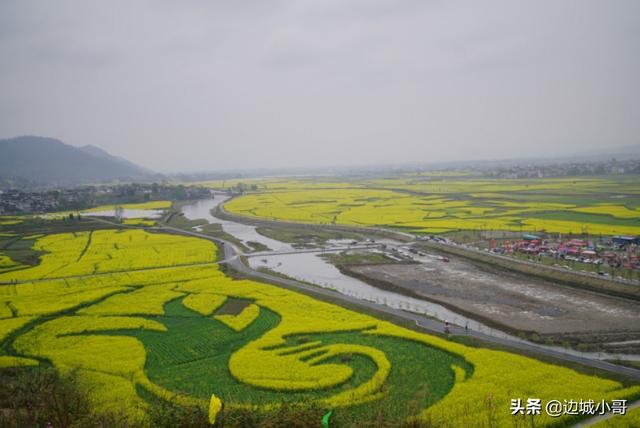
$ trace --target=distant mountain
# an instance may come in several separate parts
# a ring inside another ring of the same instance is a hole
[[[143,179],[151,175],[150,171],[134,164],[123,158],[114,156],[95,146],[74,147],[55,139],[32,136],[22,136],[14,138],[0,140],[0,178],[25,179],[35,182],[39,182],[51,184],[73,184],[117,180]]]
[[[143,172],[151,174],[152,172],[135,164],[124,158],[119,156],[115,156],[110,154],[104,150],[98,147],[91,145],[86,145],[78,148],[86,153],[99,158],[106,159],[110,160],[125,166],[143,171]]]

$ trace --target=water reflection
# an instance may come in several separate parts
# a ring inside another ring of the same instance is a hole
[[[143,218],[158,218],[163,214],[163,210],[136,209],[129,209],[123,208],[121,212],[121,217],[126,219]],[[96,211],[88,212],[82,212],[81,215],[86,216],[115,217],[115,209],[113,210]]]
[[[632,360],[640,360],[640,356],[604,353],[585,352],[553,346],[535,344],[487,326],[475,320],[466,317],[437,304],[377,288],[357,279],[343,274],[333,265],[318,256],[323,252],[320,250],[316,253],[295,253],[289,254],[248,256],[249,265],[255,269],[264,267],[292,278],[326,288],[335,290],[342,294],[393,308],[424,315],[441,320],[446,320],[455,325],[466,326],[471,330],[476,331],[515,342],[526,343],[535,347],[549,349],[562,353],[594,359],[609,360],[620,358]],[[229,198],[221,195],[215,199],[200,200],[185,206],[181,210],[185,217],[192,220],[204,219],[211,223],[221,224],[224,231],[245,243],[252,241],[260,243],[275,251],[294,250],[291,245],[264,236],[256,232],[256,227],[218,218],[211,214],[211,210]],[[341,240],[329,244],[345,244]]]
[[[289,244],[278,241],[264,236],[258,233],[255,226],[247,225],[218,218],[211,214],[211,210],[228,199],[228,196],[220,195],[213,199],[199,200],[191,204],[182,207],[181,211],[187,219],[193,220],[200,219],[204,219],[211,223],[221,224],[223,230],[227,233],[235,237],[249,247],[248,242],[257,242],[262,244],[273,250],[291,250],[292,248]]]
[[[257,269],[264,267],[292,278],[326,288],[333,289],[345,295],[389,306],[398,309],[402,309],[448,321],[461,326],[467,325],[472,329],[490,331],[489,327],[447,309],[437,304],[380,289],[357,279],[343,274],[335,266],[318,256],[321,252],[316,253],[298,253],[290,254],[249,256],[248,260],[251,267]],[[204,219],[211,223],[217,223],[222,225],[223,230],[245,243],[252,241],[261,243],[273,250],[294,250],[291,245],[263,236],[257,232],[255,226],[247,225],[215,217],[210,211],[228,199],[228,196],[218,196],[214,199],[200,200],[185,206],[181,210],[185,217],[191,220]],[[327,242],[331,246],[340,246],[351,241],[336,240]],[[501,332],[496,331],[497,335],[508,337]]]

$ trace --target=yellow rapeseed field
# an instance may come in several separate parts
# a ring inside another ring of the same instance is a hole
[[[79,276],[99,273],[125,271],[209,262],[215,261],[215,252],[213,244],[202,240],[179,237],[171,235],[148,233],[138,229],[117,231],[105,230],[49,235],[38,240],[33,249],[46,252],[41,258],[43,262],[36,267],[8,272],[0,275],[0,282],[5,281]]]
[[[497,427],[514,423],[508,407],[512,398],[612,400],[639,396],[640,386],[627,387],[618,382],[506,352],[466,346],[411,330],[298,293],[263,283],[229,278],[216,267],[216,246],[205,240],[138,231],[104,231],[94,232],[90,238],[86,233],[48,235],[37,239],[35,246],[45,252],[39,265],[20,270],[20,282],[0,287],[0,306],[12,309],[0,313],[0,342],[5,341],[16,355],[0,355],[0,366],[34,364],[45,359],[64,372],[75,370],[92,393],[92,401],[97,410],[125,410],[132,419],[145,419],[147,405],[136,388],[181,403],[196,404],[217,414],[222,406],[278,406],[278,401],[253,403],[249,394],[233,400],[219,379],[208,379],[214,390],[200,396],[172,390],[169,383],[158,383],[148,369],[155,364],[161,369],[170,368],[171,355],[181,354],[180,366],[202,360],[195,357],[199,348],[206,348],[208,340],[221,340],[233,348],[236,335],[247,334],[247,340],[233,349],[228,360],[209,357],[210,364],[225,364],[235,388],[245,387],[263,394],[266,390],[285,398],[290,394],[317,394],[317,401],[328,408],[348,409],[357,404],[379,403],[394,399],[398,386],[389,380],[408,369],[375,344],[377,339],[391,339],[427,350],[434,349],[460,361],[441,370],[452,371],[452,389],[430,405],[419,409],[413,416],[441,424],[472,426],[491,417]],[[181,341],[190,335],[179,331],[169,346],[158,344],[184,322],[221,323],[221,328],[199,337],[189,349],[180,349]],[[214,314],[230,297],[251,302],[236,316]],[[345,384],[357,374],[349,361],[359,357],[371,367],[370,375],[355,385]],[[167,308],[176,303],[186,312],[172,320]],[[559,421],[544,415],[536,418],[536,426],[548,426]],[[364,343],[353,343],[348,339],[353,332],[365,337]],[[291,337],[310,336],[312,339],[291,344]],[[338,338],[334,342],[312,336],[330,334]],[[180,381],[199,381],[203,376],[196,374]],[[425,383],[430,381],[425,370]]]
[[[306,223],[394,228],[415,233],[438,233],[462,230],[499,230],[572,234],[640,235],[640,179],[636,176],[515,180],[487,179],[482,180],[453,176],[407,175],[388,179],[368,179],[328,183],[312,179],[270,180],[255,183],[258,189],[226,202],[225,209],[229,212],[245,216]]]
[[[230,327],[236,331],[241,331],[254,321],[258,317],[260,310],[258,306],[254,304],[250,304],[243,309],[240,313],[236,315],[224,314],[220,315],[216,315],[214,318],[222,322]]]

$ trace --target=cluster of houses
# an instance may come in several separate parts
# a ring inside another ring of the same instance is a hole
[[[640,269],[639,251],[640,247],[640,237],[628,236],[616,236],[596,241],[579,239],[546,239],[535,235],[525,234],[521,239],[513,240],[505,240],[498,242],[494,239],[489,240],[488,245],[489,251],[499,254],[508,254],[521,253],[540,258],[545,257],[586,263],[603,264],[617,268]]]
[[[63,204],[75,205],[79,204],[90,203],[91,196],[87,190],[72,190],[52,191],[30,192],[11,189],[9,190],[0,191],[0,215],[5,214],[39,213],[59,210]]]
[[[640,160],[636,159],[621,160],[611,159],[607,160],[594,162],[573,162],[542,164],[527,164],[493,168],[485,172],[485,175],[492,178],[503,178],[510,179],[533,178],[556,177],[571,176],[594,175],[607,175],[636,174],[640,173]]]
[[[135,203],[156,200],[181,200],[198,199],[211,197],[211,190],[203,187],[176,185],[167,185],[154,183],[150,184],[143,184],[133,183],[127,184],[92,186],[85,186],[52,190],[32,191],[26,191],[14,189],[0,190],[0,215],[7,214],[26,214],[73,210],[80,210],[103,204],[116,203]]]

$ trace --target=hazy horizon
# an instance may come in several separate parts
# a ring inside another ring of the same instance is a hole
[[[0,137],[39,135],[59,139],[74,146],[94,145],[158,172],[300,167],[424,163],[528,157],[544,158],[639,143],[640,76],[640,3],[592,1],[469,2],[371,1],[170,2],[18,1],[0,2],[0,93]]]

